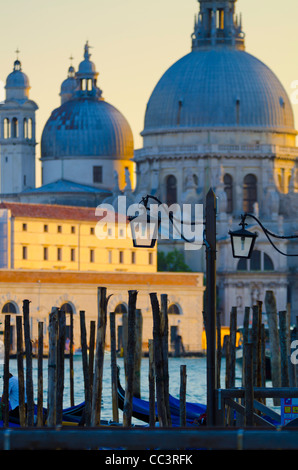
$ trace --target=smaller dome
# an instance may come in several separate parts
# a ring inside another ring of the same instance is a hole
[[[73,66],[71,65],[68,70],[68,75],[66,79],[62,82],[60,91],[60,95],[62,98],[62,105],[64,101],[64,100],[69,99],[72,97],[73,93],[77,86],[77,81],[75,77],[75,70]]]
[[[29,80],[27,76],[24,72],[22,72],[21,66],[21,62],[17,59],[14,63],[14,67],[13,72],[10,73],[7,78],[6,83],[6,89],[9,88],[28,88],[30,87]]]
[[[79,65],[78,74],[87,75],[89,74],[93,76],[95,73],[96,75],[96,69],[94,63],[88,59],[89,60],[84,59]]]

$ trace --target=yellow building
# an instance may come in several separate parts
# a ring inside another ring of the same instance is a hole
[[[125,217],[120,218],[112,212],[107,215],[97,216],[94,208],[55,205],[2,202],[0,206],[0,268],[34,270],[55,270],[121,272],[138,272],[151,273],[157,271],[157,255],[156,248],[137,250],[133,248],[129,225]],[[98,236],[104,231],[103,237]]]

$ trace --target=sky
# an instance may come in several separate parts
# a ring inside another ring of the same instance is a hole
[[[132,129],[136,149],[143,147],[140,134],[143,129],[145,111],[148,100],[156,84],[166,70],[175,62],[191,50],[191,34],[193,30],[194,16],[199,10],[198,0],[15,0],[11,2],[1,2],[0,55],[0,80],[5,83],[6,77],[12,70],[18,48],[23,71],[28,75],[31,87],[30,96],[39,106],[36,116],[37,126],[37,159],[40,158],[40,141],[43,128],[53,109],[60,105],[60,85],[66,77],[71,55],[76,69],[83,58],[84,43],[88,40],[91,47],[91,58],[99,72],[98,85],[102,90],[104,98],[123,113]],[[246,34],[246,51],[256,56],[274,71],[290,96],[294,93],[291,85],[298,77],[298,0],[237,0],[236,13],[242,13],[243,27]],[[298,129],[298,104],[293,104],[296,124]]]

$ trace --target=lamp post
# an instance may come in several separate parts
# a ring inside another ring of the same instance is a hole
[[[293,239],[298,239],[298,235],[283,236],[275,234],[266,228],[257,217],[250,213],[246,213],[243,215],[241,215],[241,220],[240,224],[243,228],[241,230],[233,231],[228,231],[231,238],[231,242],[233,255],[234,258],[250,258],[252,253],[257,236],[257,233],[253,233],[245,229],[247,225],[245,221],[247,217],[253,218],[258,224],[262,229],[268,240],[275,250],[281,254],[285,256],[298,256],[298,254],[286,253],[280,250],[273,242],[270,237],[278,239],[288,240]]]
[[[217,387],[216,362],[216,199],[214,191],[210,189],[207,194],[206,199],[204,244],[206,248],[206,314],[207,318],[206,325],[207,353],[207,425],[212,426],[216,424],[216,417],[215,413],[216,407],[216,402],[215,391]],[[152,219],[147,212],[149,199],[152,199],[160,205],[163,203],[155,197],[148,195],[141,200],[146,210],[143,214],[129,218],[131,228],[133,243],[135,247],[154,247],[157,238],[160,222],[159,218]],[[185,241],[191,243],[193,240],[187,240],[181,232],[181,238]],[[169,212],[169,219],[173,225],[173,215]]]

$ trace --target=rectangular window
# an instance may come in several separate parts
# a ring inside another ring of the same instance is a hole
[[[62,233],[62,226],[60,225],[57,226],[57,231],[58,233]]]
[[[124,263],[124,255],[123,251],[120,251],[119,254],[119,263],[122,264]]]
[[[95,254],[93,249],[91,249],[90,252],[90,262],[93,263],[94,263],[95,258]]]
[[[112,251],[109,251],[108,254],[108,261],[111,265],[112,261]]]
[[[149,264],[152,265],[153,263],[153,253],[149,253]]]
[[[27,224],[25,223],[22,224],[22,229],[23,231],[27,231]]]
[[[94,235],[95,231],[94,233],[94,227],[91,227],[90,230],[90,234],[93,235]]]
[[[27,258],[27,254],[28,256],[27,250],[28,252],[27,247],[28,246],[23,246],[22,249],[22,257],[25,261]]]
[[[48,247],[44,247],[43,252],[43,258],[44,260],[48,260]]]
[[[96,183],[102,183],[103,172],[102,171],[102,166],[93,166],[93,182]]]
[[[58,247],[57,250],[57,260],[60,261],[62,260],[62,248]]]
[[[131,263],[134,264],[136,263],[136,254],[137,253],[133,252],[131,254]]]
[[[48,226],[46,223],[44,226],[44,232],[48,232]]]
[[[75,232],[75,226],[71,226],[71,233],[74,234]]]
[[[75,249],[73,248],[71,248],[70,257],[71,257],[71,261],[74,262],[75,260]]]

